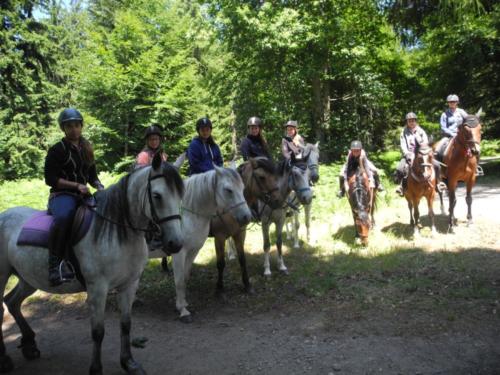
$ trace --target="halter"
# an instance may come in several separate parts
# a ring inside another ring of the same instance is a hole
[[[270,190],[266,190],[263,186],[263,185],[260,181],[255,175],[255,170],[256,170],[263,167],[258,167],[253,169],[252,168],[251,183],[252,185],[254,180],[258,187],[261,192],[261,199],[265,204],[269,205],[271,198],[272,193],[279,190],[278,186]],[[252,186],[251,184],[250,187]]]
[[[293,171],[291,171],[291,172],[288,177],[288,186],[291,190],[295,190],[298,194],[299,193],[306,191],[310,191],[311,190],[309,186],[305,187],[306,188],[295,189],[292,187],[296,186],[296,183]],[[306,170],[308,166],[306,164],[305,168],[302,168],[296,165],[292,165],[292,170],[293,169],[293,167],[296,167],[302,170]]]
[[[465,135],[463,135],[463,142],[460,138],[457,133],[456,139],[457,143],[461,145],[466,149],[465,154],[466,152],[466,156],[471,157],[472,155],[472,147],[470,146],[480,145],[480,142],[476,141],[471,131],[471,136],[469,139],[465,139]],[[460,128],[466,128],[464,127],[474,128],[478,125],[472,126],[465,124],[460,125]]]
[[[181,215],[171,215],[160,219],[157,214],[152,201],[151,181],[155,179],[165,177],[162,175],[158,175],[151,177],[151,172],[149,172],[147,188],[149,202],[151,209],[152,219],[149,224],[147,228],[138,228],[132,225],[128,216],[129,215],[125,216],[128,224],[123,224],[107,217],[97,211],[95,206],[88,204],[86,204],[87,207],[104,220],[115,225],[142,232],[149,233],[161,234],[161,229],[160,224],[168,221],[177,219],[181,219]],[[128,200],[125,205],[128,212]],[[128,191],[128,180],[125,186]]]
[[[414,164],[416,164],[415,160],[411,167],[411,176],[418,182],[425,182],[431,185],[431,181],[435,174],[432,163],[419,163],[418,166],[418,170],[422,169],[420,168],[430,167],[431,169],[431,173],[428,179],[423,176],[423,173],[419,176],[415,170]],[[422,155],[427,155],[430,151],[428,153],[424,154],[419,151],[418,153]]]

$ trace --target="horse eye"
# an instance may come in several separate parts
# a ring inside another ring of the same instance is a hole
[[[233,190],[229,188],[225,188],[224,191],[228,194],[232,194],[233,192]]]
[[[153,195],[154,199],[159,200],[163,199],[162,198],[161,194],[157,193],[153,193]]]
[[[265,176],[259,176],[258,178],[260,179],[258,180],[265,181]]]

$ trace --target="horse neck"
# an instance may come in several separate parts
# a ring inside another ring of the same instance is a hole
[[[151,167],[147,167],[132,173],[129,177],[127,195],[128,209],[130,216],[134,222],[142,223],[148,221],[149,219],[146,215],[147,188],[149,175]]]
[[[183,199],[183,206],[188,209],[203,215],[212,215],[216,213],[217,203],[216,205],[215,190],[215,182],[216,174],[215,169],[204,173],[194,175],[184,180],[185,188],[185,193]]]
[[[253,181],[253,173],[254,169],[250,162],[245,162],[241,171],[241,175],[244,186],[244,195],[245,199],[249,204],[254,202],[257,200],[257,196],[254,195],[252,189],[254,182],[255,184],[257,183]],[[257,186],[259,186],[258,183]]]

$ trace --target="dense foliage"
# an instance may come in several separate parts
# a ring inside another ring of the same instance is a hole
[[[46,150],[61,134],[55,122],[58,113],[63,107],[74,106],[81,110],[85,118],[85,133],[94,143],[100,170],[119,171],[127,168],[143,145],[143,128],[152,123],[160,123],[166,130],[166,150],[172,159],[182,152],[195,134],[194,123],[198,117],[208,115],[214,122],[214,136],[221,146],[226,159],[232,158],[238,141],[246,132],[246,119],[255,114],[265,119],[266,136],[276,154],[286,119],[293,118],[299,121],[301,133],[310,141],[320,140],[324,160],[337,160],[353,138],[360,138],[370,151],[393,147],[405,112],[412,110],[418,113],[425,128],[435,133],[447,93],[458,93],[467,111],[477,110],[481,105],[486,113],[485,137],[499,137],[499,39],[500,5],[492,0],[318,0],[304,1],[220,0],[198,1],[166,0],[94,0],[65,2],[60,0],[4,0],[0,5],[0,180],[40,176]]]

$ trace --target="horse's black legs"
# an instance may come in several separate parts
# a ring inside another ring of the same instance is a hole
[[[35,334],[24,317],[21,311],[21,307],[22,303],[26,298],[34,293],[37,290],[24,281],[21,278],[16,286],[5,298],[5,302],[11,315],[13,316],[21,331],[22,335],[20,348],[21,348],[24,357],[29,360],[40,358],[40,352],[37,347],[35,340]]]
[[[246,234],[246,228],[235,235],[233,237],[237,250],[243,284],[245,289],[245,292],[249,293],[253,293],[253,290],[250,284],[249,279],[246,262],[246,258],[244,250],[244,245]]]
[[[428,207],[428,214],[430,218],[431,222],[431,231],[432,235],[435,235],[436,233],[435,222],[435,218],[433,210],[433,198],[434,198],[433,194],[426,196]]]
[[[449,191],[449,221],[448,232],[450,233],[454,233],[454,231],[453,227],[455,223],[454,213],[454,209],[456,204],[456,200],[455,189],[450,188]]]
[[[89,372],[90,375],[102,375],[101,347],[105,332],[104,325],[104,320],[106,301],[108,290],[107,284],[102,280],[97,280],[93,283],[87,285],[88,291],[87,301],[90,309],[91,319],[91,334],[94,346],[93,347],[92,360]]]
[[[215,238],[215,245],[217,261],[218,277],[216,288],[216,292],[219,293],[223,291],[224,289],[223,277],[225,266],[225,256],[224,252],[225,248],[225,239],[221,236]]]
[[[6,350],[3,338],[3,330],[1,325],[0,328],[0,373],[4,373],[13,370],[14,367],[11,358],[6,354]],[[8,270],[0,279],[0,320],[3,326],[4,309],[3,304],[3,295],[9,276]]]
[[[124,289],[119,292],[118,297],[118,301],[121,313],[120,325],[121,331],[121,346],[120,359],[121,367],[129,374],[138,375],[142,375],[146,374],[139,363],[134,360],[131,351],[130,339],[131,321],[131,313],[132,303],[134,299],[139,280],[137,279],[132,282]]]

